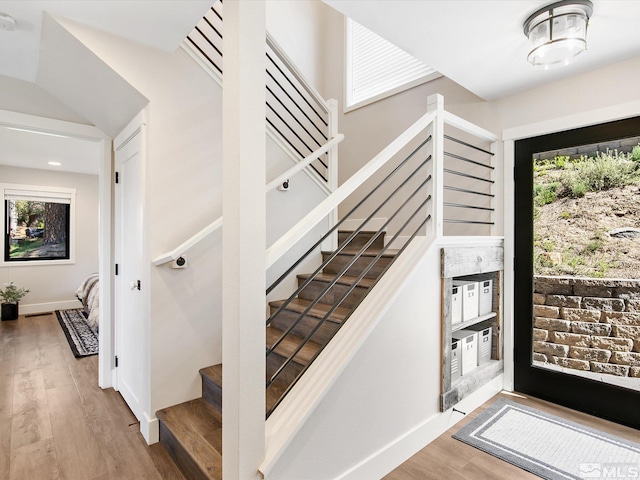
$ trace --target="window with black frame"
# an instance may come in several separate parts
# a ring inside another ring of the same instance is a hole
[[[69,189],[62,189],[58,191],[49,189],[43,190],[39,187],[27,188],[23,186],[14,189],[9,185],[4,185],[4,217],[5,221],[4,250],[4,262],[17,262],[71,260],[72,224],[72,202],[76,192]]]

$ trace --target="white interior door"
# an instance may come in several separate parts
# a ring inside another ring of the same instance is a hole
[[[118,179],[115,189],[116,262],[118,266],[115,289],[116,293],[116,317],[115,328],[117,365],[116,370],[117,388],[137,418],[142,421],[145,389],[144,370],[145,333],[142,289],[148,286],[142,284],[143,268],[143,178],[144,174],[143,145],[144,132],[141,124],[132,131],[128,127],[114,143],[116,172]]]

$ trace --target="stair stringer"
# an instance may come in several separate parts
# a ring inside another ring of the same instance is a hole
[[[439,255],[435,241],[429,237],[416,237],[382,277],[365,298],[348,320],[305,373],[275,411],[269,417],[266,424],[266,445],[265,460],[258,470],[267,478],[300,430],[311,417],[326,395],[380,322],[410,281],[413,273],[426,255]],[[433,308],[439,318],[440,312],[439,304]],[[439,289],[439,270],[435,269],[433,274],[437,276]]]

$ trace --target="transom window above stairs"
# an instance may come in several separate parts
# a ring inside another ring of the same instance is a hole
[[[346,18],[346,97],[345,101],[346,111],[355,109],[440,77],[441,75],[432,68],[392,43],[351,19]]]

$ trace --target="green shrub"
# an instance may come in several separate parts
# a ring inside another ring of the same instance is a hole
[[[631,160],[629,155],[615,151],[602,154],[598,153],[594,158],[583,157],[577,162],[568,164],[559,179],[569,196],[576,197],[581,197],[588,191],[599,191],[617,187],[622,187],[637,182],[640,177],[639,164]]]
[[[553,162],[556,168],[561,169],[565,168],[565,167],[570,160],[570,156],[555,156],[553,160]]]
[[[574,181],[568,181],[570,182],[567,188],[569,192],[569,196],[575,198],[579,198],[584,197],[588,189],[587,185],[583,182],[576,178],[577,181],[573,182]]]
[[[640,161],[640,144],[633,148],[630,156],[631,160],[636,161]]]
[[[547,184],[541,184],[535,185],[534,190],[534,203],[539,206],[553,203],[557,198],[557,194],[556,192],[561,183],[555,182]]]

